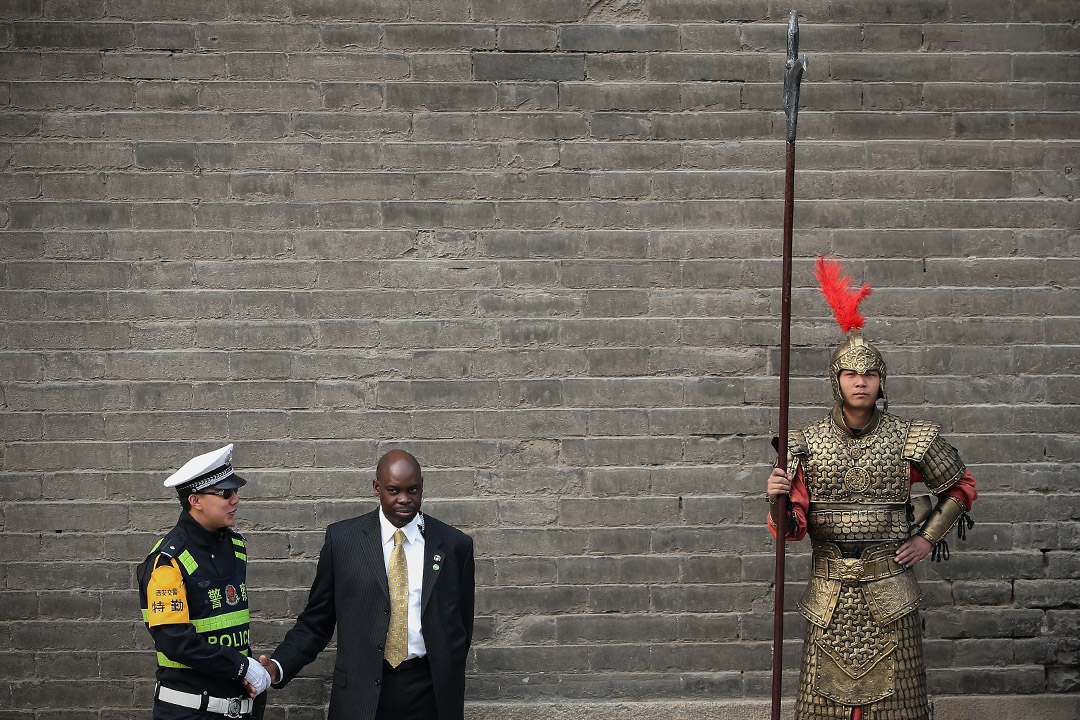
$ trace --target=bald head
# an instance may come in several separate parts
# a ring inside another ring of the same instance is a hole
[[[376,471],[376,477],[379,481],[383,481],[388,478],[391,467],[401,463],[407,463],[417,478],[421,477],[421,468],[415,457],[406,451],[399,449],[394,449],[384,454],[378,461]]]

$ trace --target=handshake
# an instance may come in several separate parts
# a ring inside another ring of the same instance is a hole
[[[280,674],[279,665],[265,655],[260,655],[257,663],[249,659],[243,682],[249,696],[253,698],[264,691],[272,684],[278,681]]]

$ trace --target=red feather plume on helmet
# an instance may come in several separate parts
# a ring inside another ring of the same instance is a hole
[[[872,292],[868,283],[857,290],[853,289],[854,279],[845,273],[843,266],[839,262],[829,259],[824,256],[818,256],[815,267],[815,276],[819,283],[819,288],[829,305],[833,309],[836,320],[845,334],[854,329],[861,329],[865,324],[865,318],[858,310],[858,305]]]

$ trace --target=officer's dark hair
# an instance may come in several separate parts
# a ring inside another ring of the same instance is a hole
[[[191,494],[180,495],[179,499],[183,509],[185,512],[189,512],[191,509],[191,505],[189,499]]]

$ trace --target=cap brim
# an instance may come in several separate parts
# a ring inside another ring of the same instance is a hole
[[[209,487],[215,489],[227,490],[228,489],[237,489],[246,485],[247,481],[239,475],[233,473],[233,474],[219,482]]]

